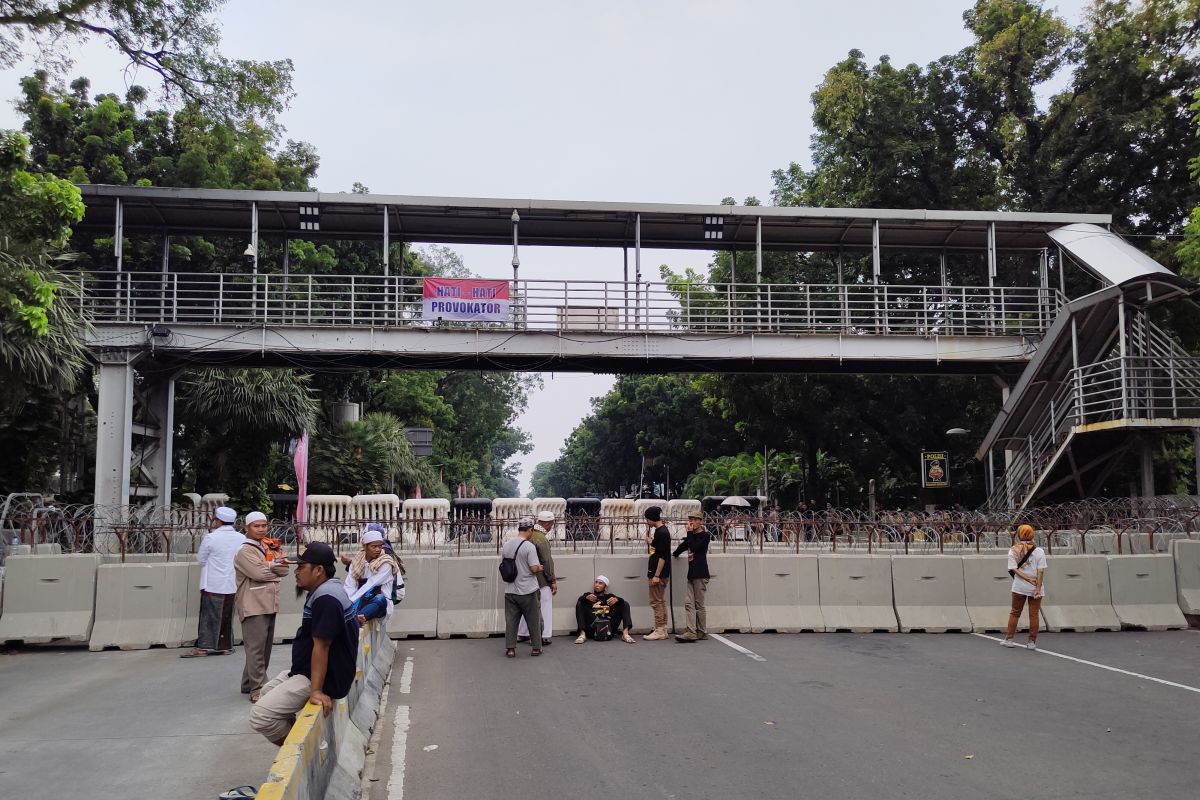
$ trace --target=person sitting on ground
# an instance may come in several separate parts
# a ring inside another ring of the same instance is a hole
[[[295,573],[297,595],[304,591],[309,592],[302,614],[302,622],[292,643],[292,659],[290,671],[281,672],[265,686],[250,715],[251,726],[278,747],[282,745],[298,714],[309,701],[320,706],[326,716],[331,712],[334,700],[347,696],[355,678],[359,628],[342,583],[333,579],[336,571],[334,553],[327,543],[313,542],[298,556]]]
[[[345,581],[345,589],[352,603],[360,625],[371,619],[389,618],[393,612],[393,585],[398,580],[402,581],[400,565],[395,558],[384,550],[385,537],[380,530],[370,529],[362,536],[362,549],[351,559]]]
[[[612,638],[614,623],[618,623],[622,641],[632,644],[636,641],[631,635],[632,621],[628,602],[608,591],[609,581],[605,575],[598,575],[594,581],[593,590],[581,596],[576,602],[576,615],[578,635],[574,643],[583,644],[588,639],[607,640]]]

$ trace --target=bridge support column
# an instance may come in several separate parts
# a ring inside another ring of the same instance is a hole
[[[1141,465],[1141,497],[1148,502],[1155,497],[1155,488],[1153,468],[1153,446],[1151,440],[1146,437],[1141,437],[1138,442]]]
[[[130,493],[131,450],[133,427],[132,421],[135,354],[124,351],[101,353],[99,362],[97,433],[94,494],[95,512],[95,548],[97,552],[112,552],[115,541],[113,526],[124,521]]]

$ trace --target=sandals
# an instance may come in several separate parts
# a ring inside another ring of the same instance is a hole
[[[198,649],[195,648],[187,652],[180,654],[180,658],[189,658],[206,657],[211,654],[208,650]]]
[[[248,798],[257,798],[257,791],[256,787],[249,785],[244,785],[224,792],[218,796],[218,800],[244,800]]]
[[[530,655],[535,657],[539,656],[543,653],[541,649],[535,649],[537,648],[531,650]]]
[[[622,641],[630,644],[634,644],[637,642],[627,631],[622,633]]]
[[[575,644],[582,644],[586,642],[586,634],[581,633],[574,641]]]
[[[516,652],[515,648],[507,648],[504,655],[508,658],[516,658]]]

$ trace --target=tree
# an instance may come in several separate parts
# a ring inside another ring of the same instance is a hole
[[[216,17],[225,0],[11,0],[0,4],[0,68],[11,67],[19,61],[30,45],[36,50],[41,63],[53,64],[60,72],[71,65],[70,48],[92,38],[106,42],[128,60],[130,68],[147,70],[158,77],[165,97],[197,104],[213,117],[226,120],[257,116],[272,120],[292,99],[292,61],[259,62],[230,58],[220,53],[220,31]]]
[[[201,491],[225,491],[234,507],[271,511],[269,480],[274,473],[275,450],[282,441],[314,428],[319,412],[319,401],[311,389],[309,378],[291,370],[256,369],[198,370],[187,373],[178,381],[179,425],[181,433],[178,439],[180,450],[187,454],[190,483]]]

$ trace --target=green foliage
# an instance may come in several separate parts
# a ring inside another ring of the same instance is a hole
[[[292,61],[258,62],[227,57],[220,52],[220,33],[216,17],[225,0],[22,0],[0,4],[0,68],[13,66],[29,48],[37,50],[40,60],[62,71],[71,63],[71,49],[88,39],[102,40],[126,58],[132,68],[146,70],[158,76],[166,99],[180,98],[203,108],[208,115],[223,119],[242,119],[255,116],[271,119],[283,110],[292,97]]]
[[[1197,205],[1192,211],[1187,224],[1184,229],[1184,236],[1176,251],[1182,273],[1194,278],[1200,278],[1200,205]],[[1190,178],[1200,186],[1200,88],[1193,95],[1194,100],[1191,106],[1196,132],[1196,154],[1189,162]]]
[[[396,493],[410,495],[414,487],[420,485],[424,497],[447,496],[447,491],[428,464],[415,456],[404,434],[404,424],[394,416],[385,412],[366,413],[359,422],[322,426],[313,438],[310,453],[309,492],[314,493]]]

